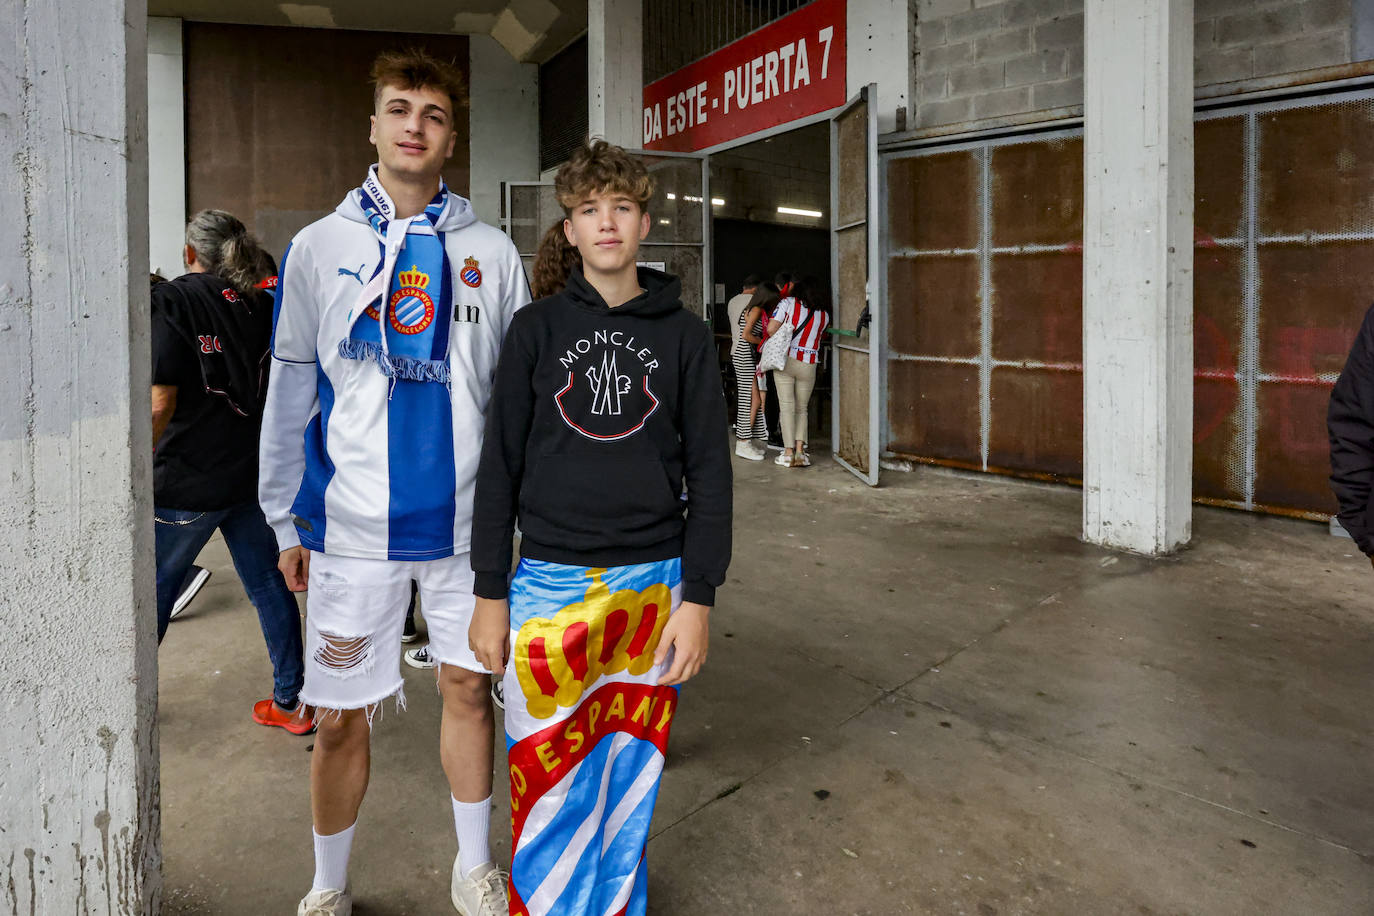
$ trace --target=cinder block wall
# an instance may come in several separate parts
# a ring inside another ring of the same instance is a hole
[[[915,127],[926,128],[1043,112],[1066,115],[1080,113],[1083,99],[1083,0],[918,0],[913,62]],[[1195,0],[1197,87],[1258,81],[1315,69],[1344,65],[1373,56],[1370,31],[1374,20],[1374,3],[1369,0]]]

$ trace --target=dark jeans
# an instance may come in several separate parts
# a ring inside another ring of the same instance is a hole
[[[155,533],[158,637],[160,643],[166,631],[172,607],[189,568],[217,528],[222,532],[238,575],[258,615],[274,671],[274,698],[280,707],[293,708],[303,682],[303,645],[298,607],[277,566],[279,553],[276,540],[258,504],[249,502],[226,510],[203,512],[155,508]]]

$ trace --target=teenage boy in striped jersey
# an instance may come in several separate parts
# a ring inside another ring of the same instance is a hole
[[[441,758],[450,788],[459,848],[451,883],[451,902],[465,916],[506,914],[505,877],[491,862],[488,839],[493,753],[493,720],[486,672],[467,647],[474,584],[468,556],[473,490],[492,375],[511,315],[530,298],[515,246],[500,231],[477,221],[468,201],[448,190],[439,173],[456,144],[455,118],[465,101],[461,76],[454,68],[419,51],[381,55],[374,64],[375,105],[370,136],[379,161],[333,213],[300,231],[284,255],[276,305],[272,374],[261,444],[260,499],[282,549],[280,565],[292,590],[308,590],[304,703],[318,710],[319,731],[312,760],[311,792],[316,868],[310,892],[299,905],[300,916],[348,916],[352,908],[347,868],[356,821],[369,778],[371,716],[386,697],[403,700],[399,648],[412,579],[419,585],[443,699]]]

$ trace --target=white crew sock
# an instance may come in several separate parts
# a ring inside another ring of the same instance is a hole
[[[464,879],[476,868],[491,861],[489,842],[489,828],[491,796],[484,800],[474,803],[466,803],[452,798],[455,827],[459,849],[458,855],[460,871]]]
[[[314,840],[315,868],[312,890],[346,890],[348,865],[356,822],[355,824],[336,834],[323,836],[312,830]]]

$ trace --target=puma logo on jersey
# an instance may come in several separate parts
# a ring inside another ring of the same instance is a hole
[[[351,271],[343,267],[338,267],[337,272],[337,276],[351,276],[359,282],[360,286],[365,284],[361,277],[361,272],[366,263],[360,265],[356,271]]]

